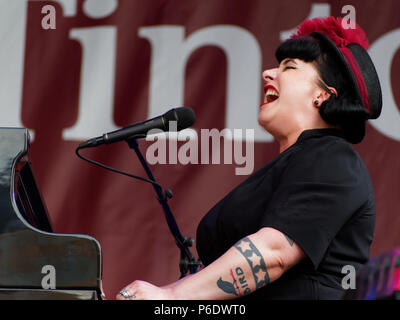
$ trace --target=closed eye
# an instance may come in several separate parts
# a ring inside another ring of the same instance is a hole
[[[295,59],[287,58],[285,59],[281,62],[281,65],[284,67],[283,70],[284,71],[288,69],[295,69],[297,68],[292,65],[297,65],[297,61],[296,63]]]

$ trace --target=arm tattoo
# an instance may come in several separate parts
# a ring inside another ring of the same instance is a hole
[[[232,281],[226,281],[222,279],[222,277],[218,278],[217,285],[220,289],[229,294],[233,294],[236,296],[242,296],[250,293],[251,291],[245,278],[243,270],[239,267],[237,267],[234,273],[232,269],[230,269],[230,274],[232,278]]]
[[[251,241],[251,240],[245,237],[233,246],[245,257],[251,268],[256,285],[256,289],[257,289],[265,285],[269,284],[270,281],[267,268],[264,259],[259,251]]]
[[[294,242],[293,239],[292,239],[286,235],[284,233],[284,235],[289,243],[292,248]]]
[[[226,293],[229,294],[233,294],[236,296],[238,296],[239,295],[237,291],[236,281],[234,278],[233,282],[223,280],[222,277],[220,277],[217,282],[217,286]]]

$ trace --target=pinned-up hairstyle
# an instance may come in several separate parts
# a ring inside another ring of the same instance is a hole
[[[351,143],[360,143],[365,135],[366,120],[371,119],[376,119],[380,114],[382,106],[382,100],[380,84],[375,68],[366,50],[368,46],[368,41],[363,30],[358,26],[353,30],[343,29],[340,18],[329,17],[324,19],[318,18],[311,20],[306,20],[292,37],[281,44],[277,49],[275,54],[279,63],[286,58],[297,58],[314,64],[319,74],[318,84],[329,93],[329,87],[336,88],[337,96],[332,91],[330,98],[322,103],[320,109],[320,115],[327,123],[337,126],[342,129],[345,137]]]

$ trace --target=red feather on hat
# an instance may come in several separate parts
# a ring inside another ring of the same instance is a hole
[[[369,42],[365,33],[363,29],[359,25],[355,24],[356,27],[354,29],[350,28],[346,29],[343,26],[343,18],[327,17],[325,18],[316,18],[309,20],[305,20],[297,29],[296,33],[291,36],[291,38],[295,38],[309,35],[313,32],[319,32],[327,36],[339,47],[347,46],[351,43],[356,43],[362,46],[366,51],[369,46]]]

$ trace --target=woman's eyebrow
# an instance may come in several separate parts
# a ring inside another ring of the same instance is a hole
[[[297,65],[296,61],[293,59],[285,59],[282,63],[285,65],[289,63],[290,62],[292,62]]]

